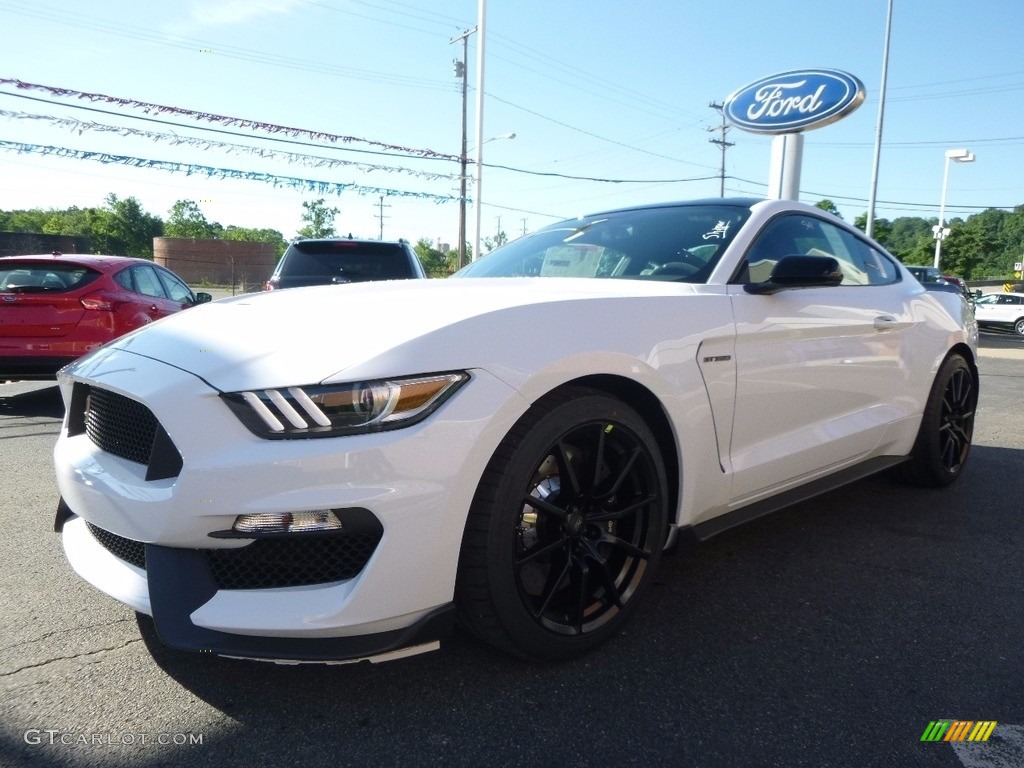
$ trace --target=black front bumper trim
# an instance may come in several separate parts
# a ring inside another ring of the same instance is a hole
[[[324,638],[296,638],[241,635],[198,627],[189,619],[192,613],[212,598],[218,590],[201,550],[173,548],[146,544],[147,575],[152,613],[157,633],[163,643],[177,649],[223,655],[286,661],[338,661],[364,658],[441,640],[452,632],[455,621],[455,605],[447,604],[432,611],[410,627],[371,635]]]

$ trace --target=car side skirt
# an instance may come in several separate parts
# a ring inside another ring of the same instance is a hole
[[[701,542],[735,527],[838,488],[860,480],[906,461],[906,456],[879,456],[861,463],[779,494],[697,524],[681,527],[678,538],[692,542]]]

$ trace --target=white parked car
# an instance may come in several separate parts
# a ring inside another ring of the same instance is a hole
[[[61,497],[57,522],[71,566],[96,587],[153,619],[163,642],[179,648],[275,660],[380,659],[435,648],[454,620],[501,649],[529,657],[558,660],[584,653],[620,630],[647,592],[664,547],[681,535],[702,537],[885,468],[921,486],[946,486],[961,474],[970,449],[978,389],[977,331],[970,308],[958,294],[927,292],[886,251],[834,216],[796,202],[716,199],[613,211],[559,223],[500,248],[448,280],[352,284],[340,303],[333,288],[304,288],[225,300],[168,318],[106,346],[64,370],[59,378],[68,413],[54,454]]]
[[[975,302],[975,316],[980,327],[985,328],[1012,330],[1020,336],[1024,336],[1024,293],[993,293],[978,297]]]

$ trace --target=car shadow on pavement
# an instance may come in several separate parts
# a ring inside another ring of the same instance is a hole
[[[11,395],[4,395],[0,390],[0,416],[44,417],[63,418],[64,412],[64,407],[59,388],[55,385]]]
[[[566,764],[588,748],[626,759],[634,747],[682,756],[676,764],[698,763],[705,754],[771,756],[761,764],[782,764],[812,733],[822,745],[817,765],[827,763],[824,753],[837,743],[835,722],[853,723],[858,733],[885,725],[886,739],[841,742],[850,754],[833,765],[913,764],[921,732],[933,711],[950,711],[967,700],[979,711],[1018,712],[1024,652],[1013,639],[1024,634],[1024,601],[1014,581],[997,578],[1014,570],[1023,528],[1013,487],[992,480],[1011,476],[1024,462],[1024,451],[976,444],[971,467],[956,486],[942,490],[913,489],[878,475],[760,519],[663,560],[652,592],[625,631],[588,656],[558,664],[533,663],[507,656],[457,632],[433,653],[381,664],[285,666],[178,651],[162,645],[148,616],[138,616],[139,631],[157,667],[232,723],[206,746],[211,755],[259,752],[261,763],[315,761],[321,754],[375,754],[384,763],[417,754],[420,764]],[[756,727],[775,709],[802,728],[767,732]],[[602,728],[568,728],[565,723],[601,722]]]

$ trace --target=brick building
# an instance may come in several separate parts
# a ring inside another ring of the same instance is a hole
[[[277,257],[274,245],[267,243],[190,238],[156,237],[154,241],[154,261],[174,272],[191,285],[201,283],[238,286],[245,290],[259,290],[271,274],[276,264]]]

